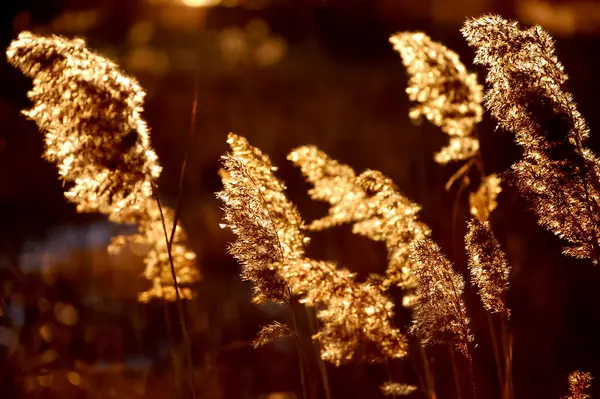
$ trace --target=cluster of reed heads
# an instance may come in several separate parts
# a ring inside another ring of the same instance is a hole
[[[318,348],[319,360],[338,365],[353,362],[405,362],[412,359],[419,383],[396,381],[392,375],[381,386],[382,393],[393,396],[412,395],[435,399],[437,395],[429,345],[447,345],[454,366],[457,355],[467,362],[472,387],[460,387],[459,369],[453,366],[457,397],[476,397],[477,389],[473,373],[473,354],[477,349],[463,295],[466,282],[432,238],[432,230],[419,219],[420,207],[402,194],[390,178],[375,169],[359,173],[311,145],[293,149],[287,157],[313,186],[308,193],[313,200],[329,203],[328,215],[307,224],[288,197],[269,157],[238,134],[228,134],[229,152],[222,157],[222,191],[216,194],[223,204],[224,223],[238,237],[228,250],[241,264],[241,277],[253,283],[255,303],[273,302],[289,307],[294,325],[273,322],[260,330],[254,346],[265,345],[279,339],[295,339],[302,373],[306,347],[295,322],[299,303],[315,311],[317,330],[309,344]],[[564,254],[600,262],[600,162],[585,144],[589,131],[570,94],[563,89],[568,76],[556,57],[552,38],[539,26],[525,29],[496,15],[468,20],[461,30],[469,45],[476,48],[475,63],[488,67],[487,92],[456,54],[423,33],[403,32],[389,38],[409,73],[407,93],[413,105],[409,115],[413,119],[425,118],[449,136],[449,144],[435,155],[436,163],[460,165],[447,184],[447,189],[469,190],[471,219],[464,239],[471,285],[476,289],[489,319],[500,396],[504,399],[514,398],[512,379],[513,343],[508,297],[511,271],[510,262],[494,235],[490,219],[504,180],[515,185],[529,201],[541,224],[568,242]],[[138,298],[144,302],[156,298],[180,301],[193,296],[193,284],[200,277],[175,211],[160,204],[156,182],[161,170],[156,153],[151,148],[148,129],[141,115],[144,91],[136,80],[123,74],[115,64],[89,50],[81,39],[47,38],[25,32],[7,49],[8,60],[34,81],[29,96],[34,106],[24,114],[35,121],[45,134],[45,159],[56,163],[69,200],[75,203],[79,212],[102,212],[113,222],[138,224],[138,235],[116,237],[108,250],[114,253],[130,240],[148,246],[145,275],[152,287]],[[386,272],[363,280],[334,262],[309,258],[306,253],[311,233],[350,223],[353,233],[386,244],[388,264]],[[501,176],[486,173],[475,128],[482,119],[485,107],[498,122],[499,128],[513,133],[524,152],[522,158]],[[568,378],[571,399],[584,399],[591,384],[591,374],[575,370]],[[412,321],[408,328],[394,325],[394,306],[404,306],[411,311]],[[389,290],[398,288],[402,291],[402,303],[394,304]],[[331,398],[325,368],[321,368],[325,394]],[[477,187],[471,183],[472,169],[479,175]],[[308,396],[301,373],[304,398]]]

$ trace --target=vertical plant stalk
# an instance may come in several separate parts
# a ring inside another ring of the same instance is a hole
[[[456,256],[457,240],[457,230],[459,209],[460,203],[460,199],[462,195],[468,186],[469,184],[469,180],[465,173],[461,180],[460,185],[458,189],[453,203],[452,220],[452,251],[454,256]]]
[[[447,347],[449,351],[452,367],[454,382],[458,399],[462,399],[460,379],[459,378],[458,369],[455,357],[454,351],[452,347],[452,345],[448,345]]]
[[[466,350],[468,354],[467,359],[469,363],[469,371],[472,387],[473,395],[473,399],[477,398],[475,381],[473,367],[473,362],[472,358],[473,352],[473,345],[471,341],[467,341],[467,345]],[[457,287],[456,287],[452,278],[447,278],[454,291],[457,292]],[[463,325],[461,327],[463,331],[463,334],[468,334],[468,326],[462,322]],[[448,273],[447,269],[444,274]]]
[[[190,120],[188,145],[187,145],[180,173],[176,205],[174,210],[173,225],[168,237],[162,205],[159,198],[157,187],[155,186],[157,194],[157,199],[166,242],[172,277],[177,300],[178,315],[186,348],[187,355],[190,371],[190,386],[192,390],[192,395],[194,399],[196,398],[196,393],[193,372],[193,362],[190,343],[185,320],[185,313],[183,307],[183,303],[180,296],[176,273],[171,253],[173,244],[179,219],[183,189],[191,145],[195,136],[195,130],[198,102],[198,73],[195,74],[195,88]],[[168,326],[171,337],[171,341],[174,342],[170,320]],[[168,318],[168,311],[165,307],[165,317]],[[177,380],[175,384],[180,384]]]
[[[184,342],[189,370],[189,381],[193,399],[197,399],[195,386],[193,361],[192,357],[190,340],[188,335],[187,324],[185,320],[185,314],[183,306],[183,302],[180,295],[179,285],[177,281],[177,277],[173,260],[169,238],[162,206],[159,194],[158,189],[155,184],[154,186],[164,234],[165,241],[167,244],[167,250],[176,296],[176,302],[181,329]]]
[[[419,382],[419,388],[425,393],[426,393],[427,397],[430,397],[429,390],[428,386],[423,377],[415,360],[413,356],[409,356],[411,360],[411,363],[416,374]]]
[[[182,196],[186,170],[193,141],[196,135],[196,130],[195,129],[197,117],[198,101],[198,73],[196,73],[195,80],[195,88],[194,97],[190,119],[190,123],[188,135],[188,141],[179,177],[177,201],[174,211],[173,224],[168,244],[170,248],[174,240],[177,225],[180,213]]]
[[[507,398],[512,399],[514,396],[513,386],[512,371],[513,347],[513,336],[512,331],[508,330],[506,324],[506,317],[504,314],[501,320],[502,339],[504,356],[505,376],[505,390],[507,393]]]
[[[469,367],[469,373],[472,385],[473,397],[473,399],[476,399],[477,397],[476,385],[475,380],[474,373],[472,356],[469,359],[468,357]],[[472,352],[472,347],[471,350]]]
[[[502,370],[504,364],[500,357],[499,347],[492,315],[490,313],[486,312],[488,323],[488,328],[490,333],[493,349],[497,376],[502,398],[506,399],[506,390],[505,381],[503,377]],[[504,341],[502,342],[503,354],[507,353],[504,350]]]
[[[298,359],[300,375],[300,380],[301,382],[303,399],[308,399],[306,379],[304,368],[304,363],[302,357],[301,343],[300,338],[298,324],[295,312],[292,306],[291,301],[292,296],[291,292],[288,288],[288,293],[290,302],[288,304],[292,318],[294,330],[294,335],[296,342],[297,355]]]
[[[178,398],[183,399],[181,385],[180,362],[175,346],[175,343],[172,325],[169,315],[168,308],[168,302],[163,302],[164,316],[165,322],[167,329],[169,339],[171,359],[173,364],[175,384],[174,385],[176,396]]]
[[[435,383],[434,376],[432,372],[430,363],[427,356],[426,349],[423,345],[419,344],[421,354],[423,361],[423,367],[427,386],[428,396],[432,399],[438,399],[435,391]]]
[[[323,385],[325,395],[325,399],[332,399],[327,369],[324,361],[320,355],[320,349],[318,343],[313,342],[312,347],[314,350],[314,354],[318,364],[319,371]],[[315,315],[311,308],[304,306],[309,326],[311,336],[317,332],[317,320]]]

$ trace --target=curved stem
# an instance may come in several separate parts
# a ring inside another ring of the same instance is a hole
[[[188,334],[185,318],[185,314],[183,306],[183,302],[180,295],[180,291],[170,245],[164,214],[157,186],[154,187],[156,194],[157,202],[161,219],[165,241],[167,245],[167,251],[173,283],[176,295],[176,301],[178,312],[179,320],[182,332],[189,368],[189,381],[193,399],[197,399],[194,378],[193,362],[191,350],[191,346]]]

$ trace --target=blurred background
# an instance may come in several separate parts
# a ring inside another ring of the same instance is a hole
[[[185,303],[198,398],[290,399],[302,397],[294,343],[280,342],[255,350],[250,346],[260,326],[272,320],[288,321],[285,310],[275,305],[252,305],[250,284],[240,281],[238,264],[226,253],[226,243],[234,238],[219,226],[222,211],[213,193],[219,190],[219,156],[226,151],[226,133],[237,132],[271,156],[306,221],[325,214],[327,206],[309,201],[301,175],[284,157],[298,145],[313,144],[357,170],[377,169],[392,177],[404,194],[424,207],[421,216],[459,271],[466,272],[462,242],[468,217],[468,194],[444,190],[444,184],[460,165],[435,165],[432,155],[448,142],[440,130],[425,122],[417,126],[408,119],[407,77],[399,57],[387,40],[396,31],[420,29],[457,52],[482,83],[486,73],[472,66],[473,51],[462,40],[459,29],[466,18],[492,12],[529,24],[539,23],[555,37],[558,56],[571,77],[568,84],[592,130],[590,147],[600,149],[599,78],[600,3],[593,0],[417,0],[3,0],[0,9],[0,43],[4,49],[22,30],[84,37],[91,48],[119,63],[124,70],[138,78],[147,91],[145,116],[152,130],[152,142],[165,169],[159,181],[164,202],[173,207],[177,200],[178,178],[186,150],[191,151],[182,198],[182,218],[202,274],[195,299]],[[186,383],[182,373],[184,350],[174,304],[137,302],[137,294],[149,287],[140,276],[144,266],[134,250],[113,258],[105,254],[110,238],[124,230],[100,215],[80,214],[64,199],[55,166],[42,160],[43,135],[19,113],[30,105],[25,95],[32,83],[0,57],[0,382],[0,398],[177,398],[177,389]],[[539,227],[514,188],[504,187],[491,223],[512,264],[511,326],[515,334],[514,374],[516,398],[557,398],[568,393],[567,374],[576,368],[600,377],[600,270],[589,262],[562,257],[560,240]],[[347,227],[313,235],[310,251],[314,258],[336,260],[362,277],[385,270],[386,246],[351,234]],[[399,381],[417,382],[410,362],[398,361],[387,366],[358,364],[327,368],[333,398],[377,398],[389,371]],[[475,370],[479,398],[499,398],[486,318],[476,295],[469,290],[466,297],[476,336]],[[520,156],[510,134],[496,129],[488,115],[478,127],[487,172],[503,172]],[[455,397],[446,351],[433,349],[439,397]],[[308,367],[310,398],[325,398],[316,363]],[[196,89],[199,103],[194,139],[189,142],[190,117]],[[397,305],[397,324],[403,328],[411,321],[407,312]],[[457,200],[458,217],[451,217]]]

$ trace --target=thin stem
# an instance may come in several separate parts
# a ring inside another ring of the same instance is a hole
[[[473,399],[476,399],[477,397],[476,387],[474,374],[473,363],[472,358],[470,357],[468,358],[469,368],[469,373],[472,385],[473,397]]]
[[[195,128],[197,115],[198,101],[198,76],[196,73],[195,82],[195,91],[190,120],[188,143],[186,147],[184,158],[180,172],[178,187],[177,201],[174,212],[173,224],[168,243],[168,246],[171,247],[174,240],[177,225],[180,213],[183,189],[185,179],[185,175],[193,141],[195,137]]]
[[[446,183],[445,186],[446,191],[449,191],[454,184],[459,178],[463,178],[467,175],[470,170],[470,169],[476,162],[475,158],[472,158],[467,162],[452,175]]]
[[[294,334],[296,341],[297,353],[299,365],[303,399],[308,399],[308,397],[305,376],[303,362],[301,353],[301,345],[298,326],[296,315],[291,303],[289,304],[292,316],[294,330]],[[290,301],[291,299],[291,292],[290,294]]]
[[[191,346],[187,330],[187,327],[185,319],[185,314],[183,306],[183,302],[180,295],[180,291],[170,245],[169,244],[169,239],[163,210],[158,189],[155,184],[154,189],[156,196],[163,229],[165,241],[167,245],[167,251],[173,283],[175,289],[176,299],[176,303],[178,311],[179,320],[182,332],[189,368],[189,381],[193,399],[197,399],[196,392],[193,371],[193,361],[191,351]]]
[[[454,351],[451,345],[447,346],[449,352],[452,366],[453,376],[458,399],[462,398],[461,390],[461,386],[459,378],[457,365],[455,357]]]
[[[500,358],[499,348],[492,316],[491,314],[486,312],[487,316],[489,330],[493,347],[496,369],[498,381],[501,391],[501,395],[503,399],[506,399],[506,395],[505,382],[502,377],[502,366]],[[504,350],[504,344],[503,347]]]
[[[165,324],[167,326],[167,330],[170,344],[170,350],[173,366],[175,378],[175,385],[176,397],[183,398],[182,394],[181,385],[180,363],[178,354],[175,347],[175,343],[171,320],[170,320],[168,308],[168,303],[164,300],[163,304]]]
[[[469,185],[469,180],[467,176],[464,176],[458,189],[454,201],[453,205],[452,218],[452,249],[453,257],[456,257],[457,229],[458,221],[458,217],[460,202],[460,198],[464,191]]]
[[[512,399],[514,396],[513,390],[512,371],[513,343],[513,336],[511,331],[507,330],[506,325],[506,314],[501,319],[501,328],[503,348],[504,355],[505,371],[505,388],[507,392],[507,398]]]
[[[413,368],[417,376],[421,390],[426,393],[427,393],[427,396],[431,396],[429,394],[429,390],[428,386],[425,382],[420,372],[416,362],[413,356],[408,356],[410,357]]]
[[[317,343],[313,342],[312,347],[314,350],[318,365],[319,371],[321,378],[326,399],[332,399],[331,392],[327,370],[326,365],[324,361],[321,357],[319,347]],[[307,317],[309,327],[311,336],[317,331],[317,322],[316,317],[314,312],[310,307],[304,306]]]
[[[189,135],[189,141],[187,145],[181,170],[178,186],[177,202],[174,210],[173,225],[169,235],[167,231],[164,215],[157,186],[153,185],[156,196],[167,247],[168,258],[170,263],[174,289],[176,294],[178,314],[187,354],[187,360],[189,365],[190,385],[192,392],[192,397],[196,399],[196,392],[194,378],[193,362],[190,341],[188,335],[185,319],[185,313],[183,307],[183,303],[180,296],[176,273],[172,256],[172,245],[174,240],[179,218],[181,206],[183,189],[188,160],[190,155],[191,145],[195,135],[195,129],[198,105],[198,88],[199,74],[196,70],[194,89],[194,99],[190,118]]]
[[[425,373],[425,377],[427,384],[428,392],[430,399],[437,399],[435,391],[435,382],[434,378],[427,355],[425,348],[421,344],[419,346],[423,361],[423,368]]]

